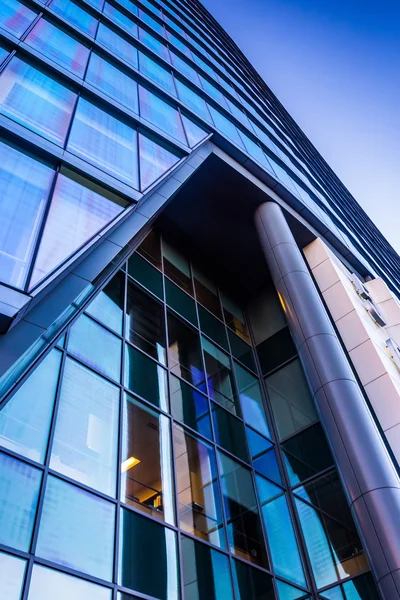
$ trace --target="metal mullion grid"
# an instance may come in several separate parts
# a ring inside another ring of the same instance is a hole
[[[275,445],[275,451],[278,463],[285,487],[284,495],[286,499],[293,528],[294,535],[297,543],[300,557],[305,574],[306,581],[309,589],[314,597],[318,599],[318,593],[313,574],[313,570],[306,546],[303,532],[292,493],[290,482],[284,462],[283,451],[280,445],[278,432],[274,418],[267,388],[262,372],[259,360],[251,324],[246,313],[245,318],[251,342],[255,362],[264,401],[264,407],[269,418],[271,432],[273,441]],[[274,566],[272,563],[271,567],[276,578]],[[277,587],[275,595],[279,598]],[[276,587],[276,579],[274,579],[274,584]]]

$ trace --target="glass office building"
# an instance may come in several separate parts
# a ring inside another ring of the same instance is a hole
[[[397,403],[391,402],[390,416],[380,408],[391,392],[375,382],[396,386],[400,360],[397,313],[385,313],[384,302],[400,310],[400,259],[226,33],[197,0],[0,0],[0,599],[11,600],[369,600],[400,598],[400,453],[396,447]],[[373,357],[362,362],[348,339],[355,326],[338,322],[355,313],[372,319],[363,343],[386,344],[387,369],[369,381],[361,367],[372,370]],[[338,315],[345,298],[354,307]],[[333,300],[327,292],[344,284]]]

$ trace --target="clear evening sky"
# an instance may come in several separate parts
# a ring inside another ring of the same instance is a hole
[[[400,2],[396,0],[202,0],[204,5],[231,36],[319,151],[392,245],[400,252]]]

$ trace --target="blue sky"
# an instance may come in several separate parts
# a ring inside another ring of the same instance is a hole
[[[364,209],[400,254],[400,3],[396,0],[322,0],[202,0],[204,5],[220,23],[239,46],[272,90]]]

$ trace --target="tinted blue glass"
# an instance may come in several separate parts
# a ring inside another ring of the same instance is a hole
[[[282,483],[281,476],[277,462],[275,450],[269,450],[269,451],[253,459],[253,467],[259,472],[270,479],[278,483]]]
[[[185,144],[186,144],[186,140],[179,111],[165,102],[158,96],[139,85],[139,91],[140,113],[143,118],[149,121],[166,133]]]
[[[29,552],[41,479],[41,471],[40,471],[4,454],[0,453],[0,543],[25,552]]]
[[[94,299],[86,309],[86,312],[118,333],[122,334],[122,325],[124,289],[124,274],[119,272]]]
[[[285,496],[283,495],[268,502],[262,507],[262,512],[269,542],[273,565],[276,573],[300,585],[306,586],[304,573],[296,540]]]
[[[148,10],[152,12],[160,18],[162,17],[161,9],[155,6],[148,0],[141,0],[141,4],[147,8]]]
[[[10,555],[0,551],[0,597],[6,600],[20,600],[26,567],[27,561]]]
[[[57,596],[57,600],[111,600],[111,590],[79,578],[68,575],[55,570],[43,567],[39,565],[35,564],[33,568],[32,577],[30,585],[28,600],[54,600],[55,589]]]
[[[205,78],[201,76],[200,78],[203,89],[213,98],[219,103],[226,108],[227,106],[224,96],[220,90],[219,90],[206,79]]]
[[[216,79],[216,75],[214,70],[204,61],[200,58],[200,56],[195,53],[193,54],[194,60],[201,68],[204,71],[213,79]],[[203,47],[201,47],[201,52],[206,53]]]
[[[115,506],[108,502],[94,495],[55,477],[49,476],[47,483],[37,545],[37,554],[42,557],[73,569],[107,580],[111,580],[114,549]]]
[[[1,445],[38,462],[44,462],[47,443],[56,391],[61,360],[61,353],[57,350],[53,350],[34,371],[4,407],[0,413],[0,445]],[[34,410],[31,409],[34,401]]]
[[[225,117],[218,111],[211,106],[208,107],[210,111],[215,125],[218,130],[224,135],[237,144],[244,149],[243,143],[241,139],[238,131],[235,125]]]
[[[272,443],[267,440],[252,429],[246,426],[246,432],[249,448],[252,458],[256,457],[263,453],[272,447]]]
[[[102,23],[100,22],[96,38],[98,42],[102,44],[114,54],[125,61],[129,64],[137,68],[138,66],[137,49],[132,44]]]
[[[192,58],[192,54],[190,50],[187,45],[183,42],[176,36],[172,33],[168,31],[168,40],[173,43],[176,48],[177,48],[183,53],[190,58]]]
[[[92,163],[138,190],[137,143],[137,134],[135,129],[82,98],[80,98],[69,137],[67,149],[84,159]]]
[[[118,68],[108,62],[94,52],[92,52],[86,77],[86,81],[99,89],[113,99],[119,102],[134,112],[138,114],[138,89],[137,82]]]
[[[115,380],[120,381],[121,347],[121,340],[112,334],[85,315],[82,315],[71,328],[68,345],[68,349],[87,364]]]
[[[262,504],[276,496],[281,494],[283,490],[260,475],[256,474],[255,476],[256,482],[256,486],[261,504]]]
[[[177,156],[153,139],[139,133],[139,147],[140,169],[140,186],[142,191],[151,185],[155,181],[165,173],[181,159]]]
[[[17,0],[2,0],[0,7],[0,26],[9,31],[19,38],[33,21],[37,13],[32,10]]]
[[[165,36],[164,28],[162,24],[157,21],[151,16],[146,12],[140,9],[139,12],[139,16],[141,20],[154,29],[158,33],[163,36]]]
[[[246,422],[263,435],[270,436],[265,413],[260,386],[258,379],[241,367],[235,362],[234,367],[243,417]]]
[[[147,47],[153,51],[159,56],[170,62],[169,52],[167,47],[163,43],[156,39],[150,34],[142,28],[139,28],[139,38]]]
[[[50,58],[60,65],[66,68],[78,76],[83,77],[89,54],[89,48],[74,38],[43,18],[41,18],[24,41],[37,50]]]
[[[201,126],[196,125],[193,121],[182,114],[182,119],[189,144],[191,148],[193,147],[206,137],[209,134],[200,127]]]
[[[1,112],[32,130],[57,143],[63,144],[66,135],[76,97],[76,94],[42,72],[15,57],[11,61],[1,75],[0,83],[2,87],[1,104]]]
[[[183,102],[195,112],[198,116],[202,117],[205,121],[211,122],[210,114],[206,102],[195,92],[189,88],[176,78],[175,79],[179,99]]]
[[[146,55],[140,52],[139,53],[139,70],[145,75],[172,94],[176,96],[176,93],[173,78],[171,73],[152,60]]]
[[[247,151],[252,157],[269,170],[270,170],[270,166],[268,161],[265,155],[260,146],[253,141],[247,136],[242,132],[240,134],[244,142]]]
[[[166,24],[179,33],[182,37],[186,37],[186,35],[184,31],[180,25],[179,25],[166,14],[163,14],[163,18]]]
[[[136,23],[126,15],[107,2],[106,1],[103,12],[107,16],[115,23],[120,26],[133,36],[138,38],[138,27]]]
[[[308,600],[309,596],[304,591],[287,584],[279,580],[276,581],[280,600]],[[340,600],[344,600],[341,597]]]
[[[69,2],[65,2],[65,0],[52,0],[50,8],[80,29],[94,38],[97,24],[97,19],[92,16],[92,15],[81,8],[71,0]]]
[[[176,377],[170,374],[170,389],[171,411],[174,418],[180,421],[206,437],[212,440],[211,426],[209,412],[208,401],[206,397],[193,388]]]
[[[195,69],[194,69],[184,60],[179,57],[171,51],[171,56],[172,64],[184,75],[188,78],[191,82],[199,85],[200,81],[199,77]]]
[[[2,216],[0,222],[0,272],[2,281],[18,287],[23,285],[37,232],[40,225],[45,203],[54,174],[53,170],[41,163],[0,142],[0,187],[2,191],[0,197],[0,212]]]
[[[131,0],[117,0],[118,3],[122,6],[129,10],[133,15],[138,16],[138,9],[134,2],[131,2]]]
[[[102,11],[104,3],[104,0],[85,0],[87,3],[95,8],[100,11]]]

